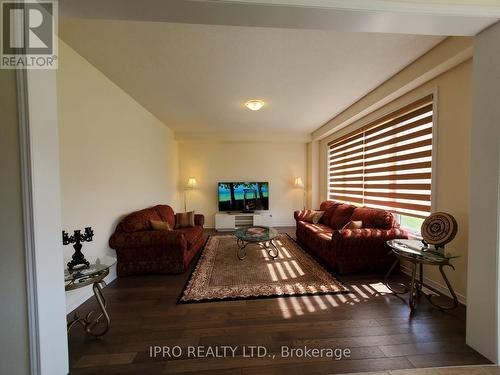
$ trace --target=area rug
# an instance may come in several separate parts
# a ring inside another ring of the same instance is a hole
[[[216,236],[210,237],[192,274],[180,298],[179,303],[201,302],[270,297],[349,293],[348,289],[320,265],[309,255],[292,239],[288,235],[281,234],[273,240],[279,250],[279,256],[274,260],[269,257],[266,251],[257,244],[249,244],[246,248],[246,259],[239,260],[236,253],[237,247],[236,238],[230,235]]]

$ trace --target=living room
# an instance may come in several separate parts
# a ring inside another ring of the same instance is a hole
[[[378,9],[376,5],[303,5],[189,1],[155,4],[140,13],[132,2],[113,10],[98,2],[59,1],[57,48],[58,70],[26,70],[26,90],[16,84],[14,71],[2,70],[2,84],[27,97],[30,132],[5,132],[5,169],[17,184],[4,196],[8,214],[18,222],[4,226],[5,236],[34,246],[23,245],[4,273],[7,299],[27,293],[28,299],[17,298],[6,320],[20,315],[14,307],[27,311],[26,316],[8,329],[13,344],[9,355],[19,359],[20,367],[6,367],[10,373],[84,374],[129,373],[342,373],[408,370],[431,367],[478,366],[470,372],[493,373],[498,359],[497,302],[496,286],[498,242],[498,158],[487,158],[498,153],[497,107],[488,98],[498,95],[499,4],[434,5],[397,3],[399,7]],[[441,243],[435,242],[441,260],[395,256],[402,248],[391,248],[389,241],[430,241],[420,229],[426,218],[438,212],[451,228]],[[77,248],[81,241],[83,257],[100,271],[87,277]],[[394,18],[393,22],[368,23],[373,11]],[[408,283],[409,293],[398,294],[389,281]],[[305,358],[299,351],[307,347],[319,350],[318,358]],[[66,269],[67,284],[62,283],[62,272],[73,258],[78,272]],[[11,124],[22,122],[23,116],[12,112]],[[27,139],[30,153],[22,153]]]

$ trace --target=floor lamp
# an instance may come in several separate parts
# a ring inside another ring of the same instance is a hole
[[[303,208],[305,211],[306,205],[306,193],[303,181],[302,181],[301,177],[295,177],[294,182],[294,186],[297,188],[302,189],[303,193]]]
[[[189,177],[188,181],[184,190],[184,212],[187,212],[187,194],[188,190],[192,190],[196,188],[197,182],[195,178],[193,177]]]

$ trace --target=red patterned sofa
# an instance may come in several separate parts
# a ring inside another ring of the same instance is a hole
[[[296,233],[298,242],[302,244],[305,249],[317,257],[338,274],[343,274],[364,271],[386,271],[395,259],[385,241],[397,238],[408,238],[408,232],[400,228],[394,217],[390,212],[379,209],[360,207],[333,201],[321,202],[320,209],[324,213],[317,225],[303,220],[310,210],[296,211],[294,215],[296,222]],[[351,221],[362,221],[363,225],[362,229],[341,229]]]
[[[181,273],[187,270],[192,260],[203,246],[204,242],[203,229],[204,215],[195,215],[195,227],[168,230],[152,230],[150,220],[168,222],[170,228],[174,228],[176,219],[173,209],[167,205],[158,205],[131,213],[120,221],[109,241],[109,246],[117,251],[117,276],[124,276],[136,274],[155,273]]]

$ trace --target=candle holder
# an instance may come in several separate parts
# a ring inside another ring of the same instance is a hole
[[[93,238],[94,233],[91,227],[86,227],[84,232],[82,235],[81,230],[75,230],[73,236],[69,236],[67,232],[63,230],[62,235],[63,245],[74,244],[73,247],[75,251],[70,262],[67,263],[68,270],[71,271],[76,268],[80,269],[84,268],[88,268],[90,264],[85,258],[81,251],[82,247],[82,242],[91,242]]]

